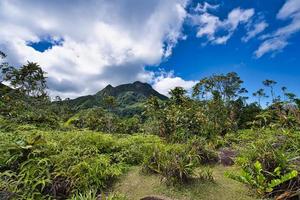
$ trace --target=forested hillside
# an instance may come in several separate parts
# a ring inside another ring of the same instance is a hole
[[[132,116],[136,114],[141,114],[143,110],[144,104],[147,98],[152,97],[150,96],[156,97],[161,100],[166,100],[167,97],[159,93],[153,89],[149,84],[136,81],[135,83],[129,84],[120,85],[116,87],[109,85],[94,95],[83,96],[72,100],[68,99],[60,101],[54,103],[64,104],[70,106],[70,108],[77,110],[99,107],[107,108],[110,107],[111,111],[121,116]]]
[[[237,73],[217,74],[202,78],[189,92],[180,87],[176,87],[169,92],[169,98],[157,92],[147,83],[136,82],[114,87],[109,85],[94,95],[62,100],[59,96],[52,100],[47,92],[47,76],[38,63],[29,62],[18,68],[2,61],[1,66],[0,107],[0,199],[71,199],[78,200],[115,199],[266,199],[300,199],[300,99],[285,87],[270,79],[262,80],[261,88],[251,95],[243,86],[243,82]],[[275,93],[274,87],[281,87],[281,93]]]

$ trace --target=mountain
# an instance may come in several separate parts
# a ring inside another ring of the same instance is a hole
[[[72,107],[72,108],[77,110],[90,108],[97,107],[104,107],[104,101],[105,97],[110,96],[114,97],[116,101],[117,107],[115,112],[123,116],[129,116],[138,113],[142,112],[143,108],[143,102],[151,96],[154,96],[162,100],[167,100],[167,97],[159,93],[155,90],[148,84],[137,81],[133,83],[120,85],[115,87],[108,85],[103,89],[94,95],[89,95],[76,98],[76,99],[67,100],[63,101]]]
[[[102,90],[95,94],[97,95],[104,96],[112,96],[117,97],[120,95],[122,95],[122,93],[131,92],[141,95],[147,98],[151,96],[155,96],[159,98],[159,99],[166,100],[167,98],[167,97],[159,93],[151,87],[151,85],[137,81],[131,84],[125,84],[114,87],[110,85],[107,86]]]

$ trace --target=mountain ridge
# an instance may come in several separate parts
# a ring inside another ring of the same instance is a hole
[[[78,97],[74,99],[64,100],[64,102],[67,102],[72,108],[76,110],[92,108],[97,107],[105,107],[104,102],[104,98],[108,96],[114,97],[116,102],[117,106],[116,112],[121,115],[133,115],[142,111],[143,109],[143,104],[150,96],[154,96],[161,100],[166,100],[169,98],[153,89],[151,85],[147,83],[143,83],[139,81],[136,81],[132,83],[123,84],[116,86],[108,85],[104,88],[93,95],[89,95]]]
[[[117,96],[121,93],[126,91],[129,92],[129,91],[142,93],[144,96],[148,97],[152,96],[156,96],[163,100],[168,98],[155,90],[154,90],[151,85],[147,83],[143,83],[139,81],[136,81],[132,83],[122,84],[115,87],[109,84],[104,88],[95,94],[95,95],[100,96],[98,95],[103,96],[103,95],[116,97]]]

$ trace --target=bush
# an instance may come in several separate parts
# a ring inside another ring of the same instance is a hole
[[[141,121],[138,116],[133,116],[135,117],[127,118],[122,119],[119,125],[118,132],[120,133],[124,133],[129,134],[138,133],[140,131],[140,127]]]
[[[230,178],[234,179],[243,183],[247,184],[256,189],[257,193],[261,195],[272,195],[280,193],[282,191],[289,191],[298,188],[293,188],[292,184],[291,183],[297,178],[298,174],[299,173],[295,170],[291,170],[287,172],[283,172],[287,170],[286,169],[284,170],[280,168],[282,167],[276,167],[273,172],[265,170],[262,165],[258,160],[254,164],[247,168],[243,168],[242,173],[239,175],[227,174]],[[285,188],[284,186],[286,185],[290,185],[292,187]],[[287,184],[285,183],[290,182]]]
[[[32,124],[38,126],[44,126],[48,127],[55,128],[59,127],[59,118],[50,108],[51,102],[43,99],[35,99],[35,98],[20,96],[15,94],[13,95],[5,95],[0,97],[0,114],[2,117],[19,124]]]
[[[140,117],[135,116],[130,118],[120,118],[116,115],[101,108],[93,108],[91,109],[83,110],[76,114],[67,121],[65,125],[67,126],[72,125],[77,128],[82,129],[84,128],[92,130],[105,132],[110,133],[114,133],[131,134],[136,133],[140,131],[140,126],[141,122],[139,118]]]
[[[209,145],[208,141],[203,138],[195,137],[193,138],[188,140],[187,144],[189,148],[196,152],[200,159],[200,163],[203,164],[213,164],[217,163],[219,159],[218,156],[217,152],[210,146]]]
[[[141,163],[149,149],[162,142],[157,136],[129,135],[123,136],[121,135],[115,136],[107,134],[84,131],[70,131],[66,132],[58,131],[43,131],[22,126],[16,127],[14,132],[0,132],[0,139],[1,143],[0,150],[1,154],[0,159],[0,191],[7,196],[14,196],[19,199],[42,199],[46,198],[65,199],[69,197],[73,194],[86,194],[87,191],[92,190],[98,194],[109,188],[120,175],[124,174],[130,165]],[[112,199],[119,199],[115,197]]]
[[[126,196],[119,193],[115,193],[107,194],[103,193],[99,195],[98,196],[96,191],[91,190],[85,193],[80,193],[73,196],[70,200],[99,200],[97,199],[103,200],[101,199],[110,200],[127,200]]]
[[[91,109],[83,110],[78,113],[71,118],[65,123],[68,125],[72,125],[76,127],[77,128],[87,128],[91,130],[101,131],[111,133],[116,131],[117,133],[119,120],[118,117],[113,114],[108,112],[101,108],[93,108]]]
[[[240,153],[236,161],[242,168],[241,174],[237,175],[229,175],[231,178],[247,184],[254,188],[260,195],[267,196],[277,196],[288,191],[290,195],[291,195],[300,188],[300,178],[299,174],[300,170],[296,161],[298,157],[299,145],[300,147],[299,133],[295,131],[284,131],[264,130],[260,131],[257,130],[253,131],[247,131],[237,137],[237,141],[243,141],[239,148]]]
[[[150,172],[157,173],[161,175],[165,178],[168,183],[187,183],[193,178],[195,170],[199,165],[200,158],[194,150],[189,148],[184,145],[174,144],[172,145],[157,145],[153,147],[144,161],[143,166],[144,170]]]

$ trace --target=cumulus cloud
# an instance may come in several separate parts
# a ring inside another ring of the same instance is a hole
[[[181,87],[188,91],[190,91],[192,88],[197,82],[193,80],[188,80],[188,81],[181,78],[182,77],[175,76],[173,71],[169,72],[167,72],[161,71],[157,77],[153,80],[153,88],[162,94],[169,96],[169,92],[170,90],[175,88],[176,87]]]
[[[181,32],[182,25],[187,15],[185,9],[187,5],[187,0],[153,0],[149,1],[129,0],[120,1],[116,0],[91,0],[87,1],[75,0],[71,2],[67,0],[38,1],[34,0],[1,0],[0,5],[0,49],[7,53],[9,61],[15,65],[20,65],[28,60],[39,63],[48,74],[49,80],[49,88],[52,95],[60,95],[64,97],[73,97],[96,92],[109,83],[115,85],[136,80],[149,81],[154,77],[152,73],[144,69],[144,65],[158,65],[162,59],[171,55],[174,47],[183,36]],[[61,41],[60,45],[56,45],[42,52],[36,50],[27,44],[45,40],[45,38],[54,41]]]
[[[248,22],[255,13],[254,9],[246,9],[236,8],[231,11],[228,15],[226,19],[222,20],[217,16],[211,14],[207,11],[210,7],[204,4],[205,5],[197,9],[197,5],[196,10],[202,11],[198,14],[192,15],[192,19],[193,23],[198,29],[197,33],[197,37],[206,37],[208,41],[213,44],[226,44],[240,24],[244,24]],[[222,32],[221,35],[218,33]]]
[[[275,53],[283,50],[288,44],[288,39],[294,34],[299,31],[300,31],[300,1],[298,0],[287,0],[280,10],[279,11],[277,15],[277,19],[282,20],[291,20],[291,21],[288,25],[281,27],[274,32],[270,34],[266,34],[260,38],[264,40],[262,43],[254,53],[257,58],[258,58],[262,56],[267,53],[271,52]]]

